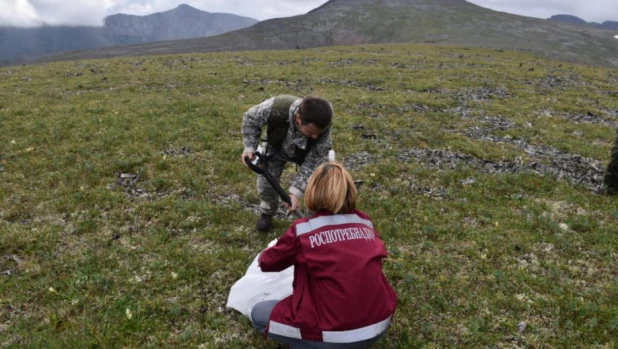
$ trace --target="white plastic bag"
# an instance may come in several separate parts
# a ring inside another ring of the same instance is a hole
[[[227,307],[235,309],[251,319],[251,311],[257,303],[268,300],[281,300],[292,294],[292,285],[294,276],[294,266],[290,267],[280,272],[262,272],[258,265],[258,254],[255,258],[247,270],[246,274],[233,285],[228,296]],[[276,239],[268,243],[268,247],[274,246]]]
[[[330,150],[328,154],[328,160],[331,161],[335,161],[335,152],[334,150]]]

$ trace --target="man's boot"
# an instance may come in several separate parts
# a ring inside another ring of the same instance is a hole
[[[271,230],[273,225],[272,223],[273,217],[272,215],[261,214],[257,221],[256,225],[256,229],[260,232],[267,232]]]

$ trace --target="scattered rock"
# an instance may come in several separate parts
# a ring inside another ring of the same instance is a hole
[[[487,102],[493,99],[500,98],[509,98],[510,96],[509,92],[505,89],[501,88],[492,88],[482,87],[480,88],[464,89],[457,92],[455,95],[457,99],[461,105],[466,105],[469,101],[478,102]]]
[[[379,160],[379,158],[365,151],[363,151],[358,153],[349,155],[341,162],[348,169],[355,170],[359,170],[367,165]]]
[[[575,86],[583,87],[587,85],[578,74],[572,74],[568,76],[558,76],[551,73],[543,78],[539,80],[537,85],[541,88],[548,89],[564,89]]]
[[[440,187],[438,188],[416,188],[416,192],[426,197],[441,200],[445,199],[448,195],[448,191],[446,188]]]
[[[244,79],[243,82],[245,84],[255,84],[259,85],[278,84],[282,84],[287,82],[283,80],[267,80],[263,79],[259,80],[254,80]]]
[[[472,177],[469,178],[464,180],[461,180],[460,183],[465,186],[468,185],[470,185],[476,183],[476,179]]]
[[[188,155],[192,153],[191,149],[190,148],[186,146],[181,146],[183,147],[175,148],[169,148],[162,151],[160,152],[164,155],[172,157],[179,157]]]
[[[566,153],[547,146],[536,146],[525,144],[525,142],[519,141],[526,152],[532,157],[532,162],[524,163],[521,157],[511,160],[492,161],[477,158],[471,155],[458,153],[446,150],[437,150],[414,148],[405,150],[399,154],[398,158],[403,161],[413,160],[436,168],[452,170],[465,166],[487,173],[519,173],[526,172],[533,173],[543,176],[548,174],[554,175],[560,180],[564,180],[576,185],[582,186],[591,190],[596,193],[601,193],[603,185],[604,168],[601,162],[593,159]],[[541,160],[549,162],[542,164]]]
[[[577,124],[581,123],[592,124],[599,124],[611,127],[613,128],[618,126],[618,120],[608,120],[597,114],[593,112],[588,112],[584,114],[572,113],[568,113],[560,115],[562,117],[568,120],[573,121]]]
[[[342,58],[337,61],[331,62],[329,62],[329,65],[334,66],[342,66],[356,64],[358,63],[357,60],[349,58]]]
[[[372,91],[382,91],[386,89],[378,85],[378,83],[384,83],[383,79],[376,83],[372,82],[362,82],[346,80],[323,79],[318,82],[325,84],[335,84],[341,86],[347,86],[360,88]]]
[[[223,206],[227,207],[231,207],[238,202],[242,207],[245,210],[253,213],[256,217],[260,215],[261,212],[259,202],[255,203],[250,203],[242,199],[241,195],[234,193],[227,195],[222,195],[216,196],[211,199],[213,203]],[[281,220],[292,220],[295,216],[287,210],[282,202],[280,202],[280,206],[276,214],[275,213],[275,218]]]
[[[382,110],[393,113],[408,113],[412,111],[419,113],[424,113],[430,110],[428,106],[420,104],[407,104],[402,106],[398,106],[382,104],[372,104],[360,102],[357,107],[364,115],[378,115],[374,112]]]
[[[8,255],[4,256],[4,262],[0,262],[0,269],[5,269],[2,271],[0,271],[0,275],[5,275],[9,276],[15,271],[21,268],[23,268],[26,264],[25,260],[24,260],[18,256],[13,254],[14,255]]]
[[[374,134],[362,134],[361,137],[363,139],[377,139],[377,136]]]
[[[139,60],[130,62],[126,62],[130,65],[135,66],[133,67],[138,67],[142,65],[145,61],[145,59],[141,59]]]
[[[136,186],[135,185],[139,179],[141,173],[135,174],[123,173],[119,172],[117,177],[116,184],[125,188],[132,187]]]
[[[140,179],[141,172],[136,174],[124,173],[119,172],[116,181],[116,187],[122,187],[124,192],[130,197],[136,199],[149,200],[160,199],[172,195],[183,195],[187,192],[186,188],[182,188],[168,191],[157,191],[149,192],[147,189],[136,187]],[[114,189],[114,185],[109,185],[106,187],[110,190]]]
[[[460,107],[435,110],[438,112],[450,114],[458,115],[463,118],[470,118],[476,111],[476,109],[459,106]]]
[[[518,333],[521,334],[526,330],[527,324],[523,321],[519,323],[517,329],[518,329]]]

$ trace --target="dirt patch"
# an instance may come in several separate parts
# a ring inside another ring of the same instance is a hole
[[[579,207],[577,204],[571,203],[564,201],[553,201],[546,199],[536,199],[535,202],[545,204],[549,210],[548,215],[553,219],[561,220],[571,216],[577,215],[582,216],[587,216],[588,212],[584,209]]]
[[[387,89],[379,85],[380,84],[384,83],[384,79],[376,82],[363,82],[347,80],[321,79],[323,80],[319,80],[319,83],[326,84],[334,84],[339,86],[354,87],[372,91],[383,91]]]
[[[492,88],[482,87],[480,88],[473,88],[460,90],[454,94],[460,104],[464,105],[470,102],[479,102],[483,103],[488,102],[494,99],[510,98],[509,92],[503,88]]]
[[[191,154],[192,152],[190,148],[186,146],[181,146],[183,147],[169,148],[162,151],[161,150],[161,154],[171,157],[181,157],[186,156]]]
[[[282,66],[293,65],[295,65],[299,63],[298,61],[294,60],[285,60],[281,61],[278,61],[274,62],[274,64]]]
[[[269,80],[265,79],[255,80],[244,79],[243,82],[244,84],[259,85],[278,84],[283,84],[287,82],[284,80]]]
[[[254,66],[255,64],[255,63],[252,59],[241,57],[237,57],[232,60],[235,61],[237,65],[244,66]]]
[[[428,106],[421,104],[408,104],[400,106],[397,106],[385,104],[369,103],[362,102],[357,105],[357,109],[364,115],[368,115],[375,118],[383,116],[382,112],[395,113],[402,113],[404,114],[412,112],[420,113],[424,113],[430,110]]]
[[[567,76],[559,76],[551,73],[545,77],[540,79],[537,83],[537,86],[544,89],[565,89],[576,86],[583,87],[589,85],[584,81],[583,81],[581,76],[573,73]]]
[[[577,124],[583,123],[586,124],[602,125],[612,127],[618,127],[618,112],[607,109],[602,111],[607,115],[602,115],[599,113],[591,111],[584,113],[557,113],[547,109],[542,109],[536,113],[536,114],[542,117],[546,117],[550,118],[555,117],[559,117],[573,122]]]
[[[517,144],[519,141],[508,136],[504,137],[496,136],[491,132],[499,131],[503,131],[511,129],[515,129],[519,127],[514,121],[509,119],[498,116],[481,116],[479,117],[470,115],[475,110],[463,108],[457,108],[449,111],[452,113],[459,113],[462,118],[476,120],[483,126],[474,126],[463,130],[457,129],[446,130],[446,132],[457,134],[461,134],[473,139],[483,140],[490,142],[498,142],[513,143]]]
[[[134,67],[138,67],[142,65],[143,65],[144,61],[145,62],[147,61],[144,59],[140,59],[138,60],[126,62],[127,64],[132,66]]]
[[[404,63],[395,62],[395,63],[390,64],[390,67],[394,68],[412,70],[419,71],[423,69],[424,69],[424,67],[419,65],[404,64]]]
[[[23,268],[26,263],[23,259],[16,255],[7,255],[0,259],[0,275],[5,275],[9,276],[16,272],[18,269]]]
[[[242,207],[243,210],[253,213],[256,217],[260,215],[260,206],[259,202],[255,203],[246,202],[239,194],[233,193],[232,194],[216,196],[211,199],[212,202],[218,205],[226,207],[234,207],[235,204],[239,203]],[[282,202],[280,200],[280,206],[276,214],[275,213],[275,218],[279,220],[287,220],[292,221],[296,216],[288,211],[287,210]]]
[[[508,136],[498,136],[491,133],[497,130],[505,130],[516,127],[512,121],[497,117],[486,117],[481,120],[488,128],[474,127],[462,131],[454,130],[449,132],[463,134],[470,138],[493,143],[504,143],[514,145],[524,151],[532,162],[525,164],[505,160],[495,169],[499,172],[510,172],[515,173],[523,171],[531,171],[541,174],[550,174],[574,184],[583,186],[597,193],[602,191],[605,169],[601,161],[575,154],[571,154],[546,145],[532,145],[522,139]]]
[[[453,108],[440,109],[436,108],[432,108],[423,104],[407,104],[399,106],[386,104],[360,102],[357,106],[357,109],[363,114],[374,118],[383,117],[385,113],[400,113],[404,114],[413,112],[420,113],[434,112],[458,115],[463,118],[473,118],[475,114],[483,114],[484,111],[478,109],[460,106]]]
[[[121,187],[130,199],[149,200],[161,199],[173,195],[177,195],[187,200],[192,198],[191,192],[184,188],[161,191],[157,190],[151,191],[139,186],[140,178],[141,173],[134,174],[118,172],[115,184],[111,184],[106,187],[110,190],[114,190]]]
[[[371,154],[365,151],[360,152],[346,156],[342,163],[347,169],[354,170],[359,170],[363,168],[367,165],[379,161],[382,157]]]
[[[543,176],[548,175],[556,176],[559,180],[563,180],[575,185],[584,187],[596,193],[601,193],[603,186],[604,169],[601,162],[593,159],[566,153],[547,146],[534,146],[521,142],[522,146],[532,160],[525,164],[521,157],[511,160],[506,159],[495,161],[480,159],[472,155],[443,150],[439,150],[416,148],[408,149],[400,153],[398,157],[400,161],[408,161],[412,160],[432,168],[454,170],[463,167],[469,167],[484,173],[500,174],[505,173],[532,173]]]
[[[472,88],[462,89],[455,91],[446,88],[436,89],[425,89],[418,91],[422,93],[430,93],[450,96],[456,99],[461,105],[465,105],[469,102],[474,102],[485,103],[495,99],[510,98],[511,96],[507,89],[501,88],[480,87],[478,88]]]
[[[278,80],[266,80],[268,79],[252,80],[246,79],[242,82],[247,85],[259,85],[262,91],[266,85],[285,85],[288,89],[297,91],[305,93],[313,91],[313,87],[309,86],[309,82],[304,80],[300,79],[294,81]]]
[[[342,58],[342,59],[332,62],[328,62],[329,66],[333,66],[337,67],[342,66],[355,65],[360,63],[358,60],[349,58]]]
[[[470,111],[465,112],[467,113],[462,113],[462,117],[465,118],[473,119],[477,120],[485,126],[490,130],[494,131],[499,130],[506,130],[511,129],[518,128],[518,126],[513,120],[505,118],[498,116],[488,116],[474,117],[470,116]]]

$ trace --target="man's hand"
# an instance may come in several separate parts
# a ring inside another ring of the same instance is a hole
[[[292,205],[288,205],[286,202],[285,205],[288,209],[290,212],[294,212],[295,210],[299,209],[300,205],[300,201],[298,197],[297,196],[293,194],[289,194],[289,195]]]
[[[243,152],[241,158],[242,162],[245,167],[248,167],[247,163],[245,161],[245,157],[247,157],[249,158],[251,162],[255,160],[256,157],[255,152]]]

